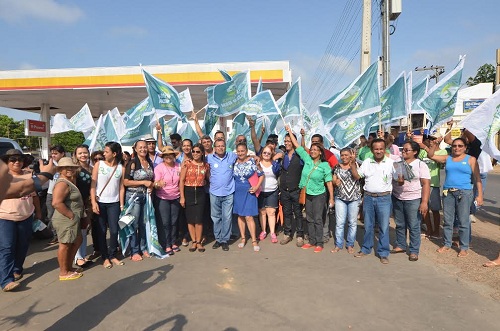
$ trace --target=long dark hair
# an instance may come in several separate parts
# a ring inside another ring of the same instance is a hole
[[[122,152],[122,148],[120,144],[116,142],[107,142],[104,147],[108,147],[113,153],[116,153],[116,157],[117,163],[122,163],[123,156]]]
[[[201,159],[204,164],[205,162],[205,150],[202,144],[201,143],[197,143],[192,146],[192,151],[195,148],[199,148],[201,152]]]
[[[322,162],[326,161],[325,151],[324,150],[323,146],[319,143],[312,143],[311,145],[311,149],[313,146],[317,146],[315,147],[319,148],[320,152],[320,161]]]

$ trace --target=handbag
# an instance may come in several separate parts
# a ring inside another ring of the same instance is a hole
[[[304,205],[306,202],[306,187],[312,173],[317,169],[318,165],[315,165],[309,174],[307,178],[306,183],[302,188],[300,192],[299,199],[299,204],[300,204]]]
[[[99,201],[100,197],[100,196],[103,192],[109,183],[115,172],[118,166],[118,163],[114,168],[110,176],[104,186],[99,194],[99,195],[96,196],[96,201]]]

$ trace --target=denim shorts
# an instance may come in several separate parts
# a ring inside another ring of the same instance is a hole
[[[259,209],[264,208],[278,208],[278,190],[274,190],[276,191],[268,192],[261,192],[258,198],[258,207]]]
[[[442,209],[441,196],[440,191],[440,187],[431,187],[430,195],[429,200],[429,209],[432,211],[439,211]]]

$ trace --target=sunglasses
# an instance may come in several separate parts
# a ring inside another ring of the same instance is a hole
[[[8,161],[13,163],[18,162],[23,162],[24,158],[23,160],[23,157],[19,156],[12,156],[14,157],[9,157]]]
[[[460,148],[465,147],[465,145],[452,145],[453,148]]]
[[[192,150],[192,153],[197,154],[201,154],[201,150]]]

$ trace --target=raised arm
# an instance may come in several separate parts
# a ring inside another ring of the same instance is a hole
[[[299,147],[299,144],[293,133],[293,132],[289,125],[287,125],[286,124],[285,129],[289,135],[291,142],[294,147],[295,148]]]
[[[199,136],[199,137],[203,137],[204,135],[203,131],[200,125],[198,120],[197,113],[196,113],[193,108],[191,116],[191,118],[194,122],[196,131]],[[201,112],[201,109],[200,110]]]
[[[257,136],[255,128],[255,120],[253,120],[250,116],[246,116],[247,120],[248,120],[251,132],[251,139],[254,146],[255,152],[258,155],[260,151],[261,148],[260,141]]]
[[[158,121],[156,125],[157,135],[157,139],[158,149],[161,151],[163,148],[164,147],[163,143],[163,139],[161,128],[161,126]]]
[[[451,121],[447,122],[448,127],[446,135],[444,137],[444,142],[449,145],[451,145],[453,140],[451,137],[451,130],[453,126],[454,122],[452,119]]]

